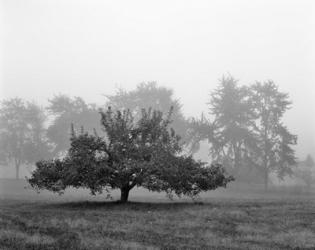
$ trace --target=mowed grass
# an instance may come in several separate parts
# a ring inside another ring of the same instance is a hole
[[[196,202],[186,199],[173,202],[159,196],[152,196],[148,193],[136,190],[131,197],[131,202],[127,204],[121,204],[111,201],[101,201],[102,196],[87,200],[89,196],[77,195],[62,197],[45,194],[37,195],[29,190],[17,192],[19,188],[4,189],[7,184],[1,186],[0,201],[0,249],[315,249],[315,203],[313,194],[299,196],[293,195],[275,196],[273,191],[268,194],[250,193],[246,196],[227,191],[221,191],[215,195],[211,193],[204,195]],[[22,184],[14,184],[15,188]]]

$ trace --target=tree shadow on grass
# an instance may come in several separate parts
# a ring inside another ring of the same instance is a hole
[[[142,211],[155,210],[159,211],[168,210],[174,210],[181,209],[189,207],[197,207],[205,204],[202,202],[164,202],[160,203],[150,202],[145,202],[131,201],[126,203],[122,203],[118,201],[77,201],[75,202],[61,202],[50,204],[44,204],[40,206],[43,208],[51,209],[74,210],[125,210]],[[206,204],[209,205],[211,204]]]

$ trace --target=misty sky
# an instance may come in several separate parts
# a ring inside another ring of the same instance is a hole
[[[104,103],[103,94],[113,94],[117,87],[132,89],[141,81],[156,81],[160,84],[174,89],[175,96],[181,100],[184,113],[188,116],[199,116],[201,112],[207,113],[207,103],[209,96],[209,92],[217,86],[218,80],[223,74],[229,73],[245,84],[272,79],[279,85],[281,91],[288,92],[293,103],[293,108],[286,114],[285,121],[291,131],[299,136],[298,156],[303,157],[308,153],[315,155],[315,15],[315,1],[310,0],[256,1],[223,0],[213,1],[163,1],[135,0],[131,1],[45,0],[0,0],[0,36],[1,40],[0,67],[1,99],[17,96],[37,101],[42,104],[46,104],[46,100],[54,94],[63,93],[73,96],[83,96],[88,102]]]

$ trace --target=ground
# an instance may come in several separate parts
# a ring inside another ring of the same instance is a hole
[[[45,192],[38,194],[31,190],[23,188],[28,185],[23,181],[1,180],[0,185],[0,249],[174,249],[315,249],[315,193],[302,193],[280,190],[272,190],[266,193],[257,191],[222,189],[204,194],[195,201],[186,199],[171,201],[166,198],[164,194],[154,194],[138,189],[131,193],[131,202],[127,204],[119,204],[114,201],[104,199],[105,195],[90,197],[86,191],[78,190],[67,192],[63,197]],[[113,199],[118,198],[118,193],[113,193]]]

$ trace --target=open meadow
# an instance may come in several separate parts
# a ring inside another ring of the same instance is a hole
[[[67,191],[63,197],[46,192],[38,194],[32,190],[23,187],[27,186],[26,181],[0,180],[0,249],[134,249],[315,249],[315,210],[314,193],[305,194],[281,190],[271,190],[265,193],[256,190],[252,191],[221,189],[201,195],[195,202],[187,198],[179,200],[170,201],[164,194],[154,194],[140,189],[131,191],[130,202],[126,204],[120,204],[105,198],[106,194],[93,197],[85,190]],[[114,200],[118,197],[118,193],[113,193]]]

